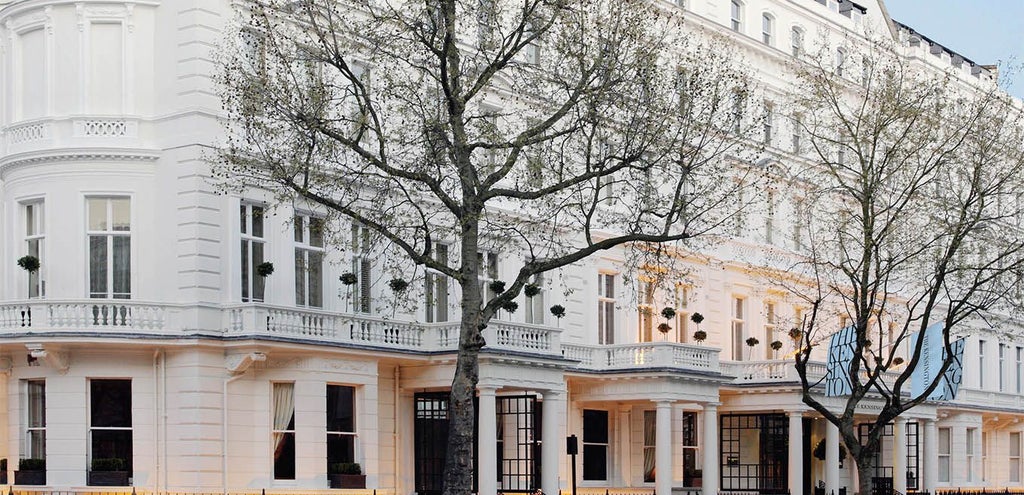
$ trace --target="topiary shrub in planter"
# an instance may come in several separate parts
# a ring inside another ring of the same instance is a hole
[[[98,458],[92,460],[91,469],[88,474],[88,486],[129,486],[129,474],[125,460],[118,458]]]
[[[332,489],[365,489],[365,475],[362,474],[361,467],[358,463],[333,463],[328,465],[328,480]]]
[[[18,470],[14,472],[15,485],[46,485],[46,463],[45,459],[28,458],[19,459],[19,465]]]

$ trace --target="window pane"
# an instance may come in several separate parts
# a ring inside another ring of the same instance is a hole
[[[1012,457],[1019,457],[1021,449],[1021,434],[1018,432],[1010,432],[1009,451],[1009,455]]]
[[[274,433],[275,447],[274,454],[274,479],[279,480],[288,480],[295,479],[295,448],[294,433],[290,432],[286,433]]]
[[[117,458],[123,460],[130,473],[132,469],[132,430],[91,430],[91,459]]]
[[[328,434],[327,439],[327,446],[328,452],[327,457],[328,461],[328,465],[338,463],[349,463],[354,462],[355,458],[354,451],[355,437],[351,435],[346,435]]]
[[[32,430],[27,432],[28,440],[28,458],[45,459],[45,430]]]
[[[293,233],[294,241],[300,243],[304,241],[303,235],[304,227],[304,217],[296,214],[293,221]]]
[[[322,274],[323,254],[319,252],[309,252],[307,261],[308,275],[308,281],[309,285],[308,290],[309,306],[314,307],[323,307],[322,294],[323,278]]]
[[[607,479],[607,445],[583,445],[583,480],[594,480],[603,481]]]
[[[306,303],[305,257],[305,251],[301,249],[295,249],[294,261],[295,273],[295,281],[294,285],[295,289],[295,301],[297,305],[305,305]]]
[[[264,211],[262,207],[252,206],[251,231],[253,236],[263,238],[263,221]]]
[[[103,199],[91,198],[87,200],[87,204],[89,224],[89,231],[104,231],[108,230],[107,221],[107,200]]]
[[[248,245],[250,241],[242,240],[241,243],[241,285],[242,301],[250,301],[249,284],[250,271],[249,252]]]
[[[107,293],[107,236],[98,235],[100,236],[89,236],[90,250],[90,297],[105,297]]]
[[[90,427],[132,427],[131,400],[131,380],[91,380],[90,385],[90,394],[91,416]]]
[[[131,292],[131,274],[130,270],[131,266],[130,251],[131,238],[123,235],[113,236],[113,287],[114,297],[123,297],[127,298]]]
[[[251,276],[253,280],[252,299],[256,301],[263,301],[264,297],[265,279],[256,272],[256,267],[264,261],[263,251],[264,247],[263,242],[252,242]]]
[[[324,220],[319,218],[309,218],[309,244],[312,246],[323,247],[324,243],[323,236],[323,228]]]
[[[243,234],[248,232],[247,209],[247,205],[243,204],[240,207],[240,229]]]
[[[112,230],[117,231],[126,231],[130,230],[130,200],[125,198],[120,199],[111,199],[112,206],[113,226]]]
[[[36,216],[35,205],[30,204],[25,206],[26,235],[31,236],[36,234],[35,230]]]
[[[40,380],[27,381],[28,409],[28,426],[31,428],[42,428],[46,426],[45,419],[45,382]]]
[[[588,443],[600,443],[604,444],[608,443],[608,412],[601,410],[584,410],[583,415],[583,442]]]
[[[327,385],[327,431],[332,432],[355,432],[354,425],[354,388],[345,386]]]

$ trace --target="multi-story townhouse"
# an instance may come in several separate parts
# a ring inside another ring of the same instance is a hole
[[[354,483],[384,493],[439,494],[447,423],[447,390],[452,378],[457,334],[454,287],[440,275],[430,274],[416,310],[392,307],[380,267],[358,227],[335,226],[352,248],[333,250],[315,210],[276,204],[268,194],[223,195],[208,180],[208,160],[222,133],[214,51],[233,36],[225,32],[238,6],[229,0],[18,0],[0,4],[0,236],[0,423],[0,452],[8,482],[64,491],[111,483],[149,492],[325,491],[331,465],[358,462],[366,479]],[[541,290],[488,326],[479,383],[477,489],[481,493],[567,490],[572,472],[583,494],[623,488],[629,493],[810,492],[819,485],[839,493],[856,487],[855,470],[839,456],[837,430],[803,405],[785,333],[807,308],[744,268],[767,250],[803,250],[799,201],[779,197],[743,218],[735,237],[711,252],[711,262],[693,264],[673,290],[655,290],[624,276],[619,252],[603,255],[537,279]],[[956,402],[921,405],[894,422],[875,471],[902,492],[971,486],[1021,486],[1024,395],[1024,342],[1017,328],[972,331],[965,356],[965,383]],[[786,62],[819,42],[818,32],[856,41],[872,30],[893,36],[907,47],[909,62],[960,66],[966,84],[992,78],[991,71],[888,19],[882,1],[790,0],[676,1],[663,7],[685,9],[686,23],[726,34],[753,62],[769,93],[783,91]],[[763,139],[783,159],[800,160],[801,136],[770,110]],[[501,279],[514,253],[482,253],[488,279]],[[668,332],[654,332],[665,305],[678,309]],[[694,342],[695,314],[702,313],[707,340]],[[28,254],[41,261],[36,271],[24,271],[16,262]],[[576,435],[580,456],[567,456],[565,437]],[[546,308],[563,304],[567,315],[556,318]],[[767,346],[776,339],[787,343],[780,351]],[[104,477],[104,466],[124,474]],[[860,413],[872,418],[870,400]],[[837,44],[837,62],[848,54]],[[744,345],[753,335],[762,345]]]

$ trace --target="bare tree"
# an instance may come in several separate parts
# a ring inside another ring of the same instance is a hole
[[[253,0],[241,15],[242,50],[226,58],[222,79],[231,139],[222,149],[218,173],[227,185],[275,190],[283,200],[302,200],[376,233],[398,272],[409,274],[409,267],[424,267],[449,278],[460,288],[461,327],[457,363],[450,396],[450,435],[446,461],[445,494],[471,493],[474,403],[483,330],[499,309],[507,307],[534,275],[574,263],[602,250],[621,247],[637,256],[657,256],[667,246],[713,232],[726,224],[739,206],[733,193],[745,184],[753,148],[740,139],[752,125],[742,111],[753,90],[748,76],[734,67],[735,54],[708,34],[700,43],[686,38],[677,13],[642,0],[527,0],[516,2],[449,0],[409,3],[373,1],[359,7],[337,0]],[[509,284],[490,291],[480,285],[482,251],[521,254],[523,261]],[[449,260],[437,255],[440,241],[454,246]]]
[[[992,82],[973,79],[960,70],[938,68],[902,54],[900,47],[888,42],[872,42],[837,65],[827,54],[794,65],[798,80],[792,91],[795,125],[811,145],[810,159],[794,171],[794,194],[804,196],[809,255],[792,269],[789,286],[811,308],[802,324],[802,346],[795,359],[803,390],[803,401],[835,425],[858,467],[861,494],[872,494],[873,463],[885,426],[902,413],[924,402],[941,381],[935,379],[921,395],[911,395],[910,378],[922,360],[923,329],[941,321],[946,356],[937,375],[942,375],[952,362],[951,339],[987,319],[1011,316],[1019,299],[1020,274],[1024,261],[1024,241],[1019,233],[1022,203],[1016,200],[1022,178],[1022,121],[1019,107]],[[807,374],[813,346],[824,345],[844,317],[855,330],[854,358],[848,365],[852,388],[841,411],[830,410],[820,399],[819,379]],[[864,438],[859,439],[855,416],[864,401],[882,403]]]

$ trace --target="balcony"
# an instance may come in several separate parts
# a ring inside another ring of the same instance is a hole
[[[569,359],[581,362],[578,367],[585,370],[603,371],[647,369],[674,369],[719,374],[719,349],[705,346],[667,342],[652,342],[648,343],[604,345],[577,345],[563,344],[564,356]]]
[[[137,150],[143,147],[141,137],[148,132],[149,123],[130,117],[76,116],[72,117],[36,119],[14,123],[2,129],[3,138],[0,142],[0,156],[31,155],[62,150]]]
[[[7,337],[89,335],[114,337],[149,336],[165,338],[201,334],[216,336],[327,343],[360,348],[416,353],[453,352],[457,350],[460,327],[459,322],[423,323],[376,316],[261,304],[187,305],[128,300],[88,299],[78,300],[38,299],[0,303],[0,335]],[[719,375],[719,349],[707,346],[666,342],[606,345],[562,344],[560,328],[497,320],[492,320],[484,331],[487,349],[580,362],[575,367],[587,371],[674,370]]]

